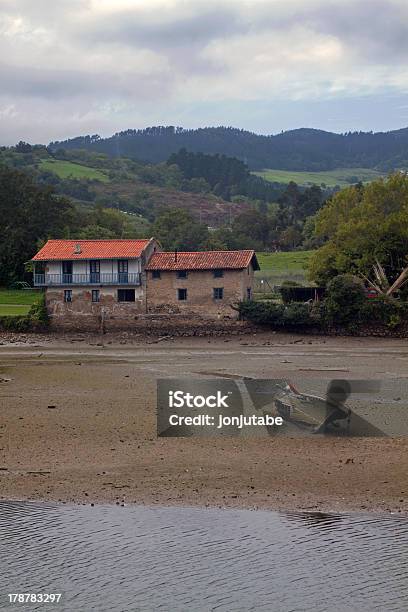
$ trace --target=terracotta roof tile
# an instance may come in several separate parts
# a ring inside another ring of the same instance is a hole
[[[149,242],[148,239],[135,240],[127,239],[113,239],[109,240],[49,240],[39,252],[33,257],[33,261],[68,260],[95,259],[112,259],[121,258],[128,259],[140,257],[143,251]],[[80,252],[75,252],[77,248]]]
[[[238,251],[216,251],[194,252],[158,252],[153,254],[146,267],[147,270],[198,270],[221,269],[242,269],[247,267],[252,260],[255,269],[260,269],[255,254],[253,250],[240,250]]]

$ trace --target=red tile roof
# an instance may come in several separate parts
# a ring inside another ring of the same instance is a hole
[[[241,250],[239,251],[216,251],[194,252],[157,252],[152,255],[146,267],[147,270],[198,270],[221,269],[244,269],[252,262],[254,269],[260,269],[255,254],[254,250]]]
[[[33,261],[68,260],[99,259],[114,259],[118,258],[129,259],[140,257],[150,240],[146,239],[137,240],[125,239],[111,239],[109,240],[49,240],[39,252],[33,257]],[[74,252],[79,249],[81,252]]]

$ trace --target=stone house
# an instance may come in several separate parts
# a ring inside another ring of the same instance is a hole
[[[56,326],[81,329],[94,328],[102,325],[105,319],[110,319],[110,326],[124,327],[138,313],[145,313],[147,308],[146,299],[145,267],[153,253],[161,248],[155,238],[139,240],[124,239],[104,240],[49,240],[34,257],[34,286],[45,288],[47,309],[52,322]]]
[[[122,329],[149,326],[149,316],[160,314],[178,314],[217,318],[223,315],[235,317],[236,313],[230,306],[242,299],[252,299],[254,270],[260,269],[254,251],[162,252],[158,242],[152,238],[143,240],[49,240],[33,258],[34,268],[34,286],[44,288],[47,308],[53,326],[77,330]],[[176,316],[171,322],[177,326]]]
[[[244,299],[253,299],[254,270],[260,270],[254,250],[241,250],[239,251],[171,252],[157,252],[152,255],[146,267],[146,279],[147,309],[149,313],[160,312],[186,312],[213,317],[225,316],[236,317],[236,312],[230,306]]]

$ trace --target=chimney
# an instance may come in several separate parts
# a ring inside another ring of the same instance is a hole
[[[81,246],[78,242],[76,245],[75,243],[74,254],[81,254],[82,252]]]
[[[175,249],[174,254],[174,260],[177,264],[178,258],[178,253],[177,249]]]

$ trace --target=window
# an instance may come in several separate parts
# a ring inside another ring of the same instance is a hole
[[[178,289],[178,300],[182,301],[186,301],[187,299],[187,289],[183,288],[182,289]]]
[[[222,300],[223,298],[223,288],[214,288],[213,291],[213,296],[214,300]]]
[[[72,284],[73,278],[73,262],[71,261],[63,261],[62,264],[62,280],[63,284]]]
[[[185,270],[180,270],[178,271],[177,272],[177,278],[182,279],[187,278],[187,271]]]
[[[133,289],[118,289],[118,302],[135,302],[135,290]]]
[[[96,303],[100,302],[100,291],[98,290],[92,290],[92,302]]]
[[[117,265],[118,263],[118,282],[121,284],[128,284],[129,279],[128,272],[128,260],[118,260]],[[135,301],[133,300],[121,300],[124,301]]]
[[[64,302],[69,303],[73,302],[72,301],[72,290],[64,290]]]
[[[128,271],[128,260],[118,260],[118,272],[121,273],[127,273]]]
[[[247,300],[251,300],[252,298],[252,292],[251,288],[247,288]]]
[[[98,260],[92,260],[89,262],[90,270],[90,282],[93,283],[99,283],[100,281],[100,261]]]
[[[213,272],[214,279],[215,278],[222,278],[224,276],[224,272],[223,269],[215,269]]]
[[[152,279],[160,279],[161,277],[161,271],[159,270],[153,270],[152,273]]]

